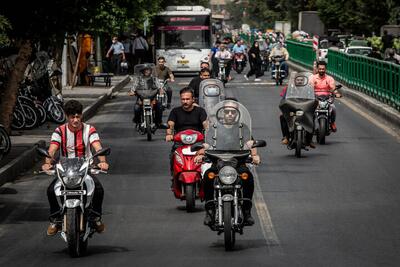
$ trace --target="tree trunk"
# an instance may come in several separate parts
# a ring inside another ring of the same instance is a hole
[[[24,40],[19,50],[13,70],[11,71],[9,79],[7,81],[3,97],[3,102],[0,108],[0,120],[10,134],[10,128],[13,116],[13,111],[15,106],[18,93],[19,84],[24,77],[24,73],[29,62],[30,57],[32,52],[31,41],[29,40]]]

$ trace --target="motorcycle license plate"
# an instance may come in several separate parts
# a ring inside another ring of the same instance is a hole
[[[61,195],[73,196],[76,195],[86,195],[86,190],[62,190],[60,191]]]
[[[147,106],[147,105],[151,105],[151,100],[149,99],[144,99],[143,104]]]
[[[189,62],[189,60],[178,60],[178,62],[177,60],[178,64],[188,64]]]
[[[237,62],[242,62],[242,59],[237,59]]]

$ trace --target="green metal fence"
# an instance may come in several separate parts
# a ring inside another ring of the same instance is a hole
[[[305,67],[312,68],[314,62],[316,58],[316,54],[312,47],[312,44],[308,43],[304,43],[293,41],[287,40],[286,43],[289,54],[290,60],[301,65]]]
[[[328,73],[333,76],[339,81],[354,89],[358,90],[375,98],[382,102],[400,110],[400,66],[395,64],[359,55],[349,55],[342,52],[329,49],[328,56]],[[292,41],[287,41],[287,46],[291,61],[295,62],[311,69],[316,56],[311,45]]]

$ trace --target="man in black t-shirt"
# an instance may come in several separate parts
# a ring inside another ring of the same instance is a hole
[[[189,86],[194,92],[194,97],[196,101],[197,102],[198,102],[199,94],[199,89],[200,84],[203,80],[208,79],[211,77],[211,73],[210,69],[206,68],[202,68],[198,77],[194,77],[189,84]]]
[[[190,87],[184,87],[180,92],[181,106],[175,108],[171,110],[168,120],[168,127],[166,137],[166,141],[172,141],[174,132],[176,133],[184,130],[191,129],[202,132],[207,126],[207,116],[206,111],[202,108],[194,104],[194,95],[193,91]]]
[[[190,129],[195,130],[201,132],[208,127],[206,111],[202,108],[196,105],[195,104],[194,94],[193,90],[189,87],[184,87],[180,92],[181,106],[172,109],[169,116],[168,121],[168,127],[166,135],[166,141],[168,142],[173,141],[174,134],[184,130]],[[170,155],[170,169],[172,174],[172,157],[174,152],[177,147],[175,143],[172,147]]]

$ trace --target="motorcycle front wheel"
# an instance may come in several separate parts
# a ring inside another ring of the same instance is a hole
[[[146,123],[146,127],[147,141],[151,141],[152,140],[152,136],[151,125],[150,115],[146,115],[145,119]]]
[[[48,115],[51,120],[59,124],[64,123],[66,118],[65,115],[62,105],[58,103],[51,103],[49,106],[48,111]]]
[[[84,242],[81,237],[80,230],[80,226],[79,228],[80,222],[79,213],[77,209],[73,209],[67,209],[66,220],[66,230],[67,240],[69,255],[72,257],[79,257],[85,254],[86,253],[87,245],[87,240]]]
[[[303,136],[303,131],[297,130],[296,131],[296,141],[295,156],[299,158],[301,157],[302,144]]]
[[[19,109],[15,109],[13,113],[13,120],[11,125],[12,129],[19,130],[23,128],[24,128],[25,124],[25,118],[23,112]]]
[[[186,208],[187,213],[192,212],[195,210],[195,188],[194,184],[186,184],[185,187]]]
[[[233,221],[232,212],[232,202],[226,201],[227,202],[223,202],[223,208],[224,228],[224,241],[225,249],[226,251],[230,251],[234,249],[235,241],[235,232],[233,228],[232,221]]]
[[[320,118],[318,121],[319,125],[318,134],[318,140],[319,144],[325,144],[326,130],[327,129],[326,124],[326,119],[324,118]]]

